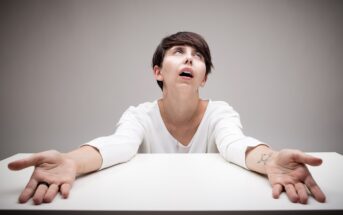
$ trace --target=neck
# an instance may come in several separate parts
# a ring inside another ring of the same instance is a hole
[[[201,111],[201,101],[199,97],[198,92],[196,95],[192,94],[193,95],[183,93],[179,93],[176,95],[171,95],[170,93],[164,92],[163,97],[160,101],[159,99],[159,104],[162,116],[166,121],[175,125],[186,125],[196,119]]]

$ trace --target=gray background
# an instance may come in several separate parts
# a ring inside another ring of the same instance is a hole
[[[342,1],[306,1],[302,0],[288,1],[283,0],[229,1],[200,0],[188,1],[171,0],[71,1],[1,1],[0,8],[0,109],[0,159],[21,152],[36,152],[51,149],[68,151],[96,137],[111,134],[123,111],[130,106],[159,98],[161,93],[154,80],[150,64],[153,52],[162,37],[184,30],[197,32],[205,37],[211,48],[215,69],[209,77],[207,85],[201,91],[201,97],[229,102],[240,114],[245,134],[265,141],[276,149],[287,148],[296,148],[306,151],[335,151],[343,154],[343,116],[342,112],[343,98],[343,6]]]

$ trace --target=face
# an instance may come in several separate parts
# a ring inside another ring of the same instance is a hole
[[[171,88],[178,88],[182,89],[186,88],[196,90],[200,87],[204,86],[207,78],[206,73],[206,67],[204,58],[201,53],[191,46],[183,45],[174,46],[168,50],[165,54],[163,62],[161,67],[155,66],[154,69],[155,79],[163,82],[164,90]]]

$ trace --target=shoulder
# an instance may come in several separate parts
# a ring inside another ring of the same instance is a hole
[[[231,107],[228,102],[224,101],[222,101],[210,100],[211,105],[215,106],[216,107],[229,107],[227,106]]]
[[[145,114],[152,112],[150,111],[154,111],[157,107],[157,101],[152,101],[154,102],[145,102],[140,104],[136,106],[128,106],[130,107],[126,110],[133,113],[147,113]]]
[[[211,124],[212,125],[216,125],[221,122],[221,126],[225,125],[225,126],[234,124],[240,127],[242,127],[240,120],[240,116],[238,112],[228,103],[224,101],[210,101],[209,112],[209,117]]]
[[[152,101],[154,102],[145,102],[140,104],[136,106],[129,106],[123,114],[121,120],[126,119],[134,119],[132,118],[140,119],[144,118],[149,115],[153,112],[155,112],[158,106],[157,105],[157,101]]]
[[[218,113],[225,113],[238,114],[234,109],[228,102],[224,101],[214,101],[210,100],[209,106],[211,110],[211,112]]]
[[[147,102],[141,103],[137,105],[133,106],[135,105],[129,106],[128,110],[140,111],[145,112],[151,110],[155,105],[156,107],[156,102],[158,101],[155,101],[151,102]]]

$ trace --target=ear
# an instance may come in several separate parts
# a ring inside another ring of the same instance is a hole
[[[200,85],[202,87],[204,87],[206,83],[207,79],[207,73],[204,77],[204,78]]]
[[[155,65],[153,68],[153,69],[155,80],[162,81],[163,81],[163,77],[162,75],[161,68],[159,66]]]

